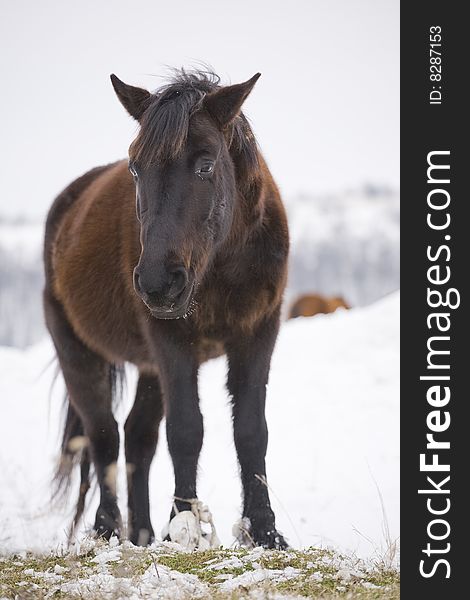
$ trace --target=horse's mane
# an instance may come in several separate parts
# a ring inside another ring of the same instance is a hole
[[[142,116],[140,130],[132,145],[133,153],[136,159],[145,165],[163,162],[177,158],[186,143],[191,115],[199,109],[205,96],[220,88],[220,77],[210,70],[186,70],[174,70],[171,81],[157,90],[151,97],[150,104]],[[237,166],[248,180],[252,179],[259,167],[257,142],[246,117],[241,112],[231,125],[229,132],[229,147]]]

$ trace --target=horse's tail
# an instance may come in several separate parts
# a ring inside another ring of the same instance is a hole
[[[86,495],[90,487],[90,459],[87,439],[85,435],[83,424],[79,416],[69,401],[68,397],[66,397],[66,413],[63,430],[59,461],[54,476],[54,482],[55,486],[54,495],[56,499],[64,500],[69,492],[73,473],[76,466],[80,465],[80,481],[79,494],[72,524],[72,531],[78,523],[84,511]]]
[[[90,488],[91,472],[91,466],[90,451],[83,424],[78,414],[72,405],[67,394],[65,401],[66,412],[63,429],[59,460],[54,475],[54,499],[64,501],[69,493],[73,474],[75,467],[79,465],[80,475],[80,484],[77,502],[70,532],[70,537],[83,515],[87,493]],[[122,391],[125,379],[124,367],[112,366],[110,372],[110,376],[113,401],[119,396]]]

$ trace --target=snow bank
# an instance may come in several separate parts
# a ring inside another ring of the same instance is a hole
[[[293,546],[330,545],[366,556],[386,550],[385,523],[392,541],[398,536],[399,522],[399,393],[398,350],[399,294],[395,293],[369,307],[311,318],[300,318],[283,325],[273,359],[268,395],[267,412],[270,435],[267,463],[269,483],[278,526]],[[2,402],[0,425],[0,550],[45,549],[54,548],[63,541],[71,510],[51,509],[49,502],[49,480],[57,450],[63,386],[60,378],[49,398],[55,367],[46,368],[53,355],[52,345],[46,340],[26,350],[0,348],[0,395]],[[222,544],[232,544],[231,527],[240,515],[240,485],[232,435],[228,398],[224,387],[226,366],[223,358],[203,365],[200,376],[201,405],[205,424],[205,439],[200,461],[199,497],[210,506]],[[160,531],[169,515],[172,492],[172,471],[163,429],[151,473],[151,505],[155,531]],[[129,368],[128,394],[116,412],[121,425],[128,411],[135,384],[135,372]],[[97,502],[96,493],[86,513],[84,531],[92,525]],[[118,491],[124,514],[125,482],[122,468]]]

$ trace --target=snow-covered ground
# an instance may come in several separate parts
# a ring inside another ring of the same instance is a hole
[[[312,318],[301,318],[283,324],[273,359],[268,395],[267,414],[270,436],[267,464],[269,485],[279,528],[295,548],[316,545],[332,546],[366,556],[386,550],[387,540],[397,539],[399,528],[399,374],[398,368],[399,296],[398,291],[370,306]],[[55,548],[64,539],[71,509],[51,508],[49,481],[57,454],[63,390],[60,378],[50,393],[55,367],[48,364],[53,357],[53,348],[48,339],[25,350],[0,347],[0,551]],[[230,411],[225,387],[225,360],[218,359],[205,364],[200,373],[201,406],[205,421],[205,439],[200,461],[199,497],[210,506],[221,541],[228,546],[233,542],[231,530],[240,513],[240,487],[231,430]],[[168,516],[172,493],[172,471],[163,430],[151,474],[151,506],[155,530],[160,531]],[[129,368],[127,394],[116,414],[122,424],[129,409],[136,375]],[[97,501],[95,494],[86,513],[84,529],[91,526]],[[125,482],[121,472],[120,497],[124,514]]]
[[[15,555],[0,555],[0,592],[2,599],[11,598],[39,599],[60,597],[95,600],[147,600],[192,600],[196,598],[207,600],[215,598],[219,600],[301,600],[306,597],[327,600],[350,600],[354,599],[399,600],[399,570],[376,561],[362,560],[354,556],[345,556],[330,549],[309,548],[304,550],[274,551],[258,547],[249,550],[218,548],[203,552],[187,552],[178,544],[167,542],[156,542],[145,548],[137,547],[126,541],[121,544],[113,536],[109,543],[88,538],[74,544],[66,551],[40,554],[22,553]]]

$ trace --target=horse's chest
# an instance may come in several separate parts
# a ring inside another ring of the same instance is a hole
[[[215,286],[207,290],[199,298],[193,321],[201,335],[216,340],[226,340],[234,335],[246,333],[261,317],[266,310],[268,300],[266,291],[261,288],[250,288],[246,284],[235,286]]]

